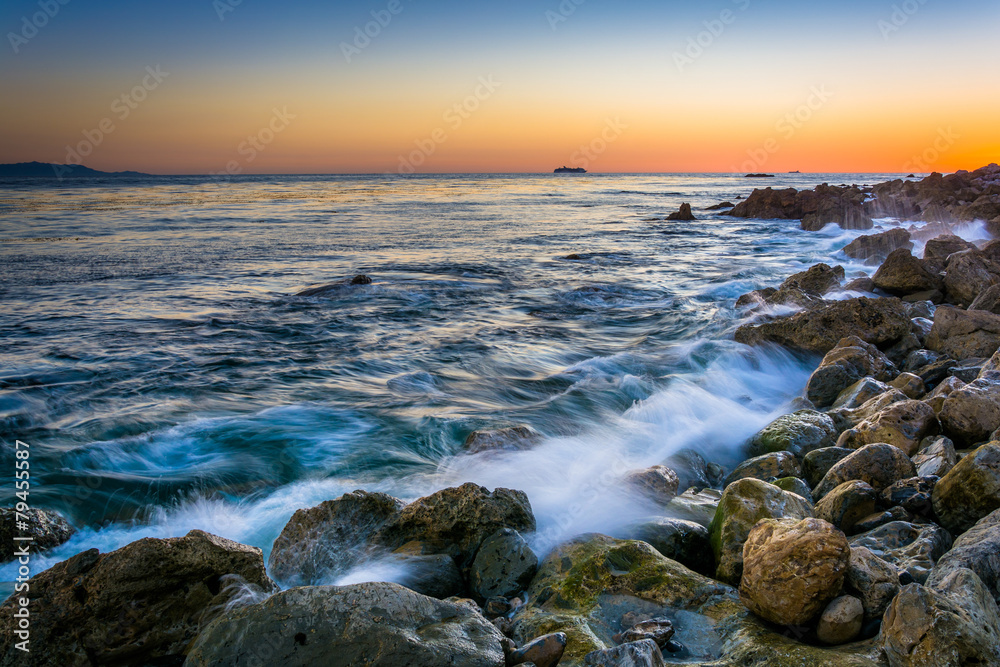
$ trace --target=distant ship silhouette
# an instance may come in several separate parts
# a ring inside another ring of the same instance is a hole
[[[553,173],[587,173],[586,169],[582,168],[571,168],[564,166],[559,168],[555,169]]]

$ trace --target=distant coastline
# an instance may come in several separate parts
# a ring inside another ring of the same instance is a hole
[[[105,172],[93,169],[80,165],[64,165],[34,161],[20,163],[0,164],[0,178],[53,178],[57,179],[70,178],[105,177],[146,177],[152,175],[135,171]]]

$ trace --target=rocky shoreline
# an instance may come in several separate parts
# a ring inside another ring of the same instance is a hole
[[[248,665],[656,666],[661,664],[920,667],[1000,664],[1000,240],[976,246],[948,233],[950,224],[982,219],[991,235],[1000,235],[1000,166],[858,188],[821,185],[812,191],[758,189],[729,212],[735,217],[797,219],[809,231],[834,222],[847,229],[870,229],[881,216],[928,222],[922,229],[898,227],[859,238],[843,249],[848,256],[879,266],[871,278],[848,276],[842,267],[820,264],[736,301],[750,319],[734,333],[746,345],[775,345],[822,358],[794,412],[779,417],[745,443],[746,461],[728,471],[688,449],[649,469],[629,472],[620,484],[662,507],[661,517],[639,520],[616,535],[583,534],[539,557],[530,546],[537,525],[525,493],[466,484],[410,502],[362,489],[295,513],[275,542],[266,567],[262,550],[198,531],[174,539],[141,539],[111,553],[83,552],[30,579],[32,653],[20,653],[15,597],[0,610],[1,665]],[[395,563],[408,574],[405,584],[321,585],[353,567],[372,561]],[[517,427],[469,435],[469,451],[530,448],[539,434]],[[38,545],[53,546],[69,539],[72,529],[57,516],[39,511],[33,521]],[[913,256],[914,240],[925,243],[922,257]]]

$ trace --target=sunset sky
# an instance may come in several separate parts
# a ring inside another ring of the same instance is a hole
[[[789,2],[773,0],[716,0],[711,2],[574,0],[479,2],[416,0],[307,1],[223,0],[155,0],[148,1],[8,0],[1,10],[3,95],[0,161],[80,162],[95,169],[177,173],[475,172],[541,172],[564,164],[601,172],[780,171],[944,171],[976,167],[1000,159],[1000,4],[996,0]]]

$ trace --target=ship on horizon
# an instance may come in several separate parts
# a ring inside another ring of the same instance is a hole
[[[587,173],[586,169],[582,168],[573,168],[562,166],[562,167],[555,169],[553,173]]]

